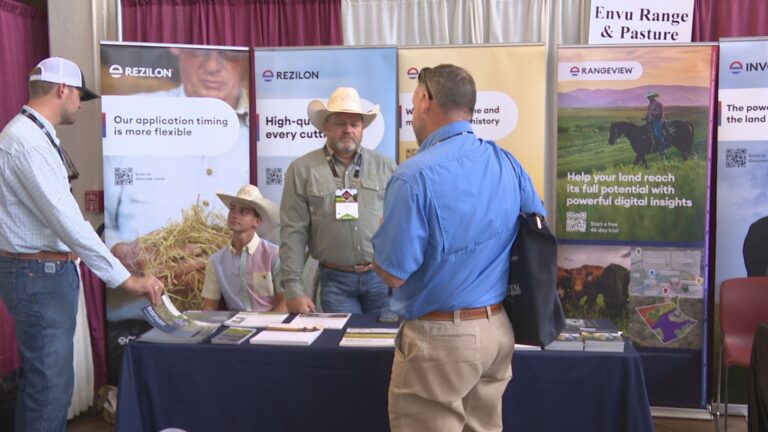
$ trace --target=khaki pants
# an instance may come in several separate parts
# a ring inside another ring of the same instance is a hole
[[[512,328],[506,314],[502,312],[489,318],[461,321],[434,321],[408,320],[403,323],[397,337],[389,393],[389,414],[391,430],[407,432],[440,431],[502,431],[501,402],[502,396],[511,377],[511,361],[514,345]]]

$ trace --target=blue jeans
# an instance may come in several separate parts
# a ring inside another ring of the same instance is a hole
[[[77,270],[74,263],[69,261],[28,260],[0,257],[0,297],[15,320],[16,335],[22,363],[23,375],[20,382],[15,417],[16,432],[65,432],[67,412],[71,402],[74,380],[73,357],[73,337],[75,328],[79,282]]]
[[[320,289],[320,301],[323,312],[339,312],[380,314],[389,310],[389,289],[383,281],[374,270],[360,273],[343,272],[326,268],[321,265],[319,269]]]
[[[651,119],[650,124],[651,128],[655,137],[658,142],[659,148],[661,150],[665,150],[669,146],[665,135],[664,134],[662,129],[663,125],[663,119]]]

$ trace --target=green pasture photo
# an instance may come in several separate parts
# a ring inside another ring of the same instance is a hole
[[[611,122],[629,122],[640,126],[645,113],[645,107],[608,109],[604,108],[578,108],[560,109],[558,118],[557,201],[557,234],[559,238],[599,240],[676,242],[704,242],[707,170],[708,107],[668,107],[665,113],[665,119],[690,122],[693,128],[693,140],[690,157],[684,160],[682,152],[673,147],[668,148],[665,155],[654,153],[646,155],[647,168],[641,163],[633,165],[636,155],[627,137],[618,138],[613,145],[609,145]]]

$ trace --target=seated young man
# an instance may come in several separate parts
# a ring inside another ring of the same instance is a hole
[[[217,310],[222,296],[228,310],[243,311],[286,311],[285,298],[279,283],[279,247],[259,236],[272,232],[279,220],[279,210],[275,204],[262,196],[257,187],[249,184],[242,187],[235,196],[222,194],[216,194],[229,209],[227,224],[232,233],[231,243],[218,251],[211,256],[207,265],[202,293],[203,301],[203,310]]]

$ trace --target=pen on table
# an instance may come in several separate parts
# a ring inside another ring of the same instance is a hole
[[[323,330],[319,327],[266,327],[265,330],[270,331],[276,331],[299,332],[311,332]]]

